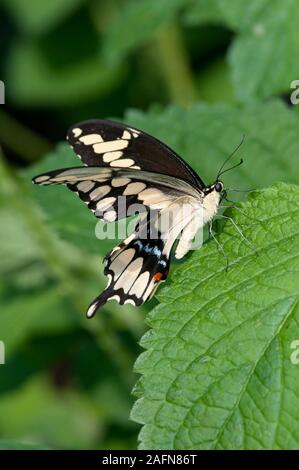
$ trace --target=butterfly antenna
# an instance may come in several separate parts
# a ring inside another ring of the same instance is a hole
[[[223,171],[222,171],[228,162],[235,154],[239,149],[243,143],[245,139],[245,134],[243,134],[241,142],[238,145],[233,151],[225,160],[221,166],[218,172],[217,177],[217,181],[221,175],[230,170],[242,164],[243,163],[243,159],[241,159],[239,163],[230,168]]]
[[[241,165],[242,163],[243,165],[243,159],[241,158],[239,162],[231,167],[228,167],[230,168],[224,170],[217,175],[217,179],[222,175],[227,172]]]

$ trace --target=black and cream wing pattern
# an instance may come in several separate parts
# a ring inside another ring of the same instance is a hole
[[[139,306],[152,296],[159,283],[166,279],[169,269],[170,254],[175,243],[179,237],[175,252],[177,258],[183,257],[188,251],[195,233],[203,223],[197,213],[202,210],[206,187],[203,182],[192,169],[170,148],[155,138],[135,128],[111,121],[103,120],[91,120],[77,124],[69,129],[67,139],[84,166],[56,170],[34,177],[33,182],[40,185],[62,184],[78,195],[96,217],[107,222],[113,222],[140,212],[135,230],[118,246],[105,257],[105,274],[108,278],[108,286],[91,304],[87,312],[88,317],[92,317],[97,309],[113,298],[121,304],[129,303]]]

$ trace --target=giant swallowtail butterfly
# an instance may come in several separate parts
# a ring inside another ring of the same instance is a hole
[[[111,223],[127,216],[130,209],[134,204],[142,204],[144,211],[131,235],[105,257],[105,274],[108,278],[107,288],[88,306],[87,317],[92,317],[98,309],[109,300],[114,299],[121,304],[130,303],[138,307],[151,297],[159,284],[166,279],[169,269],[170,255],[175,242],[179,238],[175,252],[176,258],[181,258],[189,251],[191,242],[198,229],[211,220],[217,212],[224,190],[223,184],[219,179],[223,165],[213,185],[206,185],[190,166],[177,154],[167,146],[155,138],[139,130],[120,123],[104,120],[93,120],[80,123],[70,128],[67,135],[67,139],[74,151],[80,158],[85,166],[56,170],[34,177],[33,182],[40,185],[61,184],[65,185],[82,199],[97,218]],[[125,198],[128,212],[120,211],[119,197]],[[165,228],[162,222],[165,215],[174,222]],[[156,237],[151,236],[150,226],[156,227]],[[182,211],[183,206],[190,209],[187,216]]]

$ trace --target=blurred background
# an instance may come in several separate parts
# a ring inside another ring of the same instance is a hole
[[[291,80],[299,78],[299,65],[289,57],[298,53],[298,0],[286,0],[282,10],[281,2],[272,0],[119,0],[0,0],[0,79],[5,82],[6,102],[0,108],[0,210],[1,222],[0,243],[1,275],[0,340],[5,342],[6,364],[0,366],[0,448],[21,447],[69,449],[135,449],[140,427],[128,420],[133,401],[132,389],[137,379],[132,366],[141,350],[138,341],[146,329],[144,316],[158,301],[136,310],[129,306],[120,307],[112,301],[93,321],[86,321],[84,314],[87,305],[100,291],[104,284],[101,258],[116,242],[101,242],[94,237],[95,220],[77,200],[63,188],[31,188],[30,179],[38,172],[80,163],[63,142],[68,127],[77,121],[94,118],[119,118],[153,132],[184,153],[184,138],[179,142],[176,136],[184,134],[183,110],[198,102],[213,104],[225,103],[236,108],[259,102],[265,103],[273,97],[287,106]],[[232,150],[242,137],[239,130],[235,140],[227,139],[226,150]],[[172,132],[159,130],[167,119],[174,123]],[[207,120],[206,127],[212,126],[216,124]]]

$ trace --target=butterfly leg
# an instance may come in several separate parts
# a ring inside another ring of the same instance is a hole
[[[245,226],[250,226],[248,227],[255,225],[259,225],[263,222],[258,219],[253,218],[247,215],[242,209],[237,206],[233,205],[221,205],[221,208],[230,209],[234,209],[238,211],[243,215],[248,218],[248,219],[257,221],[257,223],[251,223],[245,224],[247,223],[241,224],[238,225]]]
[[[216,243],[218,248],[222,253],[225,259],[226,265],[226,266],[225,270],[228,271],[229,263],[228,257],[223,247],[217,239],[214,234],[213,229],[213,221],[212,219],[209,223],[209,237],[213,238],[213,239]]]
[[[225,200],[231,204],[227,206],[228,205],[221,205],[222,208],[232,208],[237,210],[247,218],[259,222],[256,224],[249,224],[252,225],[256,225],[260,224],[263,225],[263,221],[262,221],[259,219],[251,217],[239,207],[236,205],[237,203],[236,201],[229,199],[226,196]],[[248,225],[246,224],[241,224],[244,225]]]
[[[231,217],[220,214],[216,216],[222,218],[229,220],[232,224],[241,237],[244,241],[255,253],[258,257],[258,253],[256,248],[245,236],[239,227]]]

